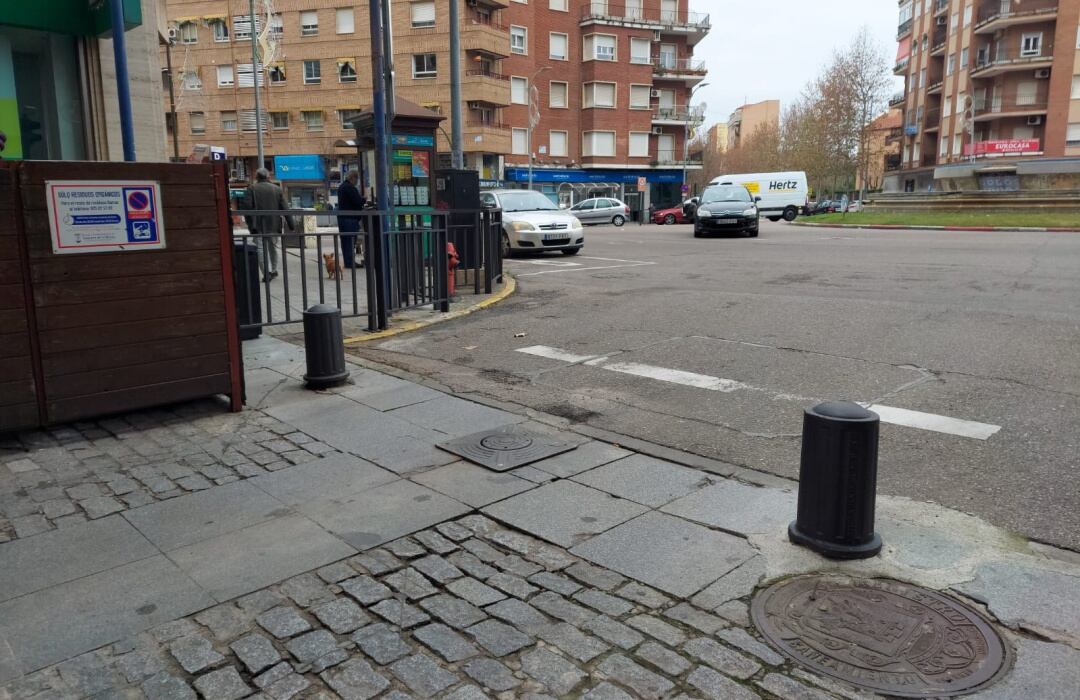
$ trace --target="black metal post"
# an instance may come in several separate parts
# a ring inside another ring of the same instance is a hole
[[[879,422],[878,415],[852,402],[826,402],[805,410],[799,484],[797,518],[788,528],[789,539],[794,543],[805,546],[826,557],[837,559],[858,559],[871,557],[879,553],[883,543],[874,530]]]
[[[350,375],[345,365],[341,312],[339,308],[328,305],[315,305],[303,312],[303,320],[307,373],[304,377],[307,387],[313,389],[320,389],[338,385],[346,381]]]

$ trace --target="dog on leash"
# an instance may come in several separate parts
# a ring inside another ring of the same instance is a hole
[[[327,275],[329,279],[340,279],[342,275],[341,267],[336,257],[333,254],[327,253],[323,255]]]

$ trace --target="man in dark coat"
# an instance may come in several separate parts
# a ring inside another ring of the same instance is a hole
[[[358,267],[355,257],[356,234],[360,232],[360,217],[343,215],[339,217],[338,223],[341,234],[341,243],[344,267]],[[357,186],[358,178],[358,170],[350,170],[338,190],[338,210],[343,211],[359,211],[364,209],[365,201]]]
[[[277,240],[282,232],[282,219],[290,230],[294,232],[295,226],[291,217],[287,215],[262,214],[245,217],[250,234],[272,234],[255,239],[261,259],[264,281],[277,277],[278,257]],[[243,205],[246,210],[272,211],[289,209],[286,205],[281,187],[269,181],[269,171],[263,167],[256,171],[256,180],[247,190]]]

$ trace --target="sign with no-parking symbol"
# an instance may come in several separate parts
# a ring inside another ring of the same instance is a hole
[[[64,254],[165,248],[165,238],[161,209],[160,185],[155,181],[46,181],[46,193],[53,253]]]

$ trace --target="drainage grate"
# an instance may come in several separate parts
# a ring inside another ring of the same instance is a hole
[[[753,623],[770,642],[798,662],[819,672],[864,688],[895,696],[923,698],[971,692],[996,681],[1007,667],[1010,651],[992,627],[975,611],[949,597],[931,590],[886,579],[860,579],[831,575],[814,575],[782,580],[757,595],[752,606]]]
[[[505,471],[575,449],[575,444],[563,442],[546,435],[529,431],[515,426],[509,426],[502,428],[473,434],[437,445],[438,447],[495,471]]]

